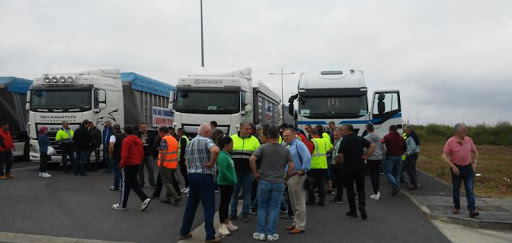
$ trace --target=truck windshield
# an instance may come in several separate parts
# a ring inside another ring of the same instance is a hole
[[[222,92],[202,91],[198,91],[182,90],[177,92],[177,100],[175,109],[177,112],[190,113],[213,114],[232,114],[240,112],[240,92]]]
[[[358,118],[367,115],[368,113],[367,97],[366,95],[358,97],[302,97],[299,99],[300,109],[300,114],[304,117],[312,119],[331,118]]]
[[[32,90],[31,101],[31,105],[30,107],[32,111],[41,111],[58,112],[81,111],[86,111],[91,110],[92,104],[92,94],[91,90]]]

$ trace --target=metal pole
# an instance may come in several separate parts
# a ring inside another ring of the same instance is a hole
[[[201,67],[204,67],[204,47],[203,30],[203,15],[202,0],[200,0],[200,6],[201,24]]]
[[[282,83],[281,81],[282,85],[282,90],[281,103],[284,104],[284,75],[283,68],[281,68],[281,77],[282,81],[281,79]]]

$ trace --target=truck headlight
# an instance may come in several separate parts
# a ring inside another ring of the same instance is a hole
[[[74,81],[74,80],[72,76],[68,76],[66,79],[68,83],[73,83]]]
[[[57,83],[58,82],[58,78],[54,76],[54,77],[51,78],[52,83]]]
[[[59,77],[59,82],[61,83],[65,83],[66,81],[66,77],[62,76]]]

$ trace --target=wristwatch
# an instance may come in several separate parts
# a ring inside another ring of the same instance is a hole
[[[476,159],[472,162],[475,164],[479,163],[478,162]]]

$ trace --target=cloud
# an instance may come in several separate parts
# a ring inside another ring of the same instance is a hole
[[[328,70],[344,68],[364,69],[368,89],[401,89],[405,117],[419,117],[420,122],[448,123],[470,119],[473,123],[512,120],[507,104],[512,103],[508,93],[512,88],[512,54],[511,2],[506,0],[478,1],[410,1],[402,0],[380,1],[312,1],[298,0],[274,1],[270,0],[252,1],[204,0],[205,63],[207,67],[251,66],[254,72],[254,79],[263,81],[280,95],[281,77],[267,75],[284,67],[285,71]],[[134,71],[170,83],[176,83],[177,79],[200,65],[199,1],[120,1],[54,1],[50,2],[21,0],[17,1],[3,1],[0,11],[0,75],[32,78],[48,72],[91,67],[117,67],[125,71]],[[295,89],[299,74],[285,76],[285,100]]]

